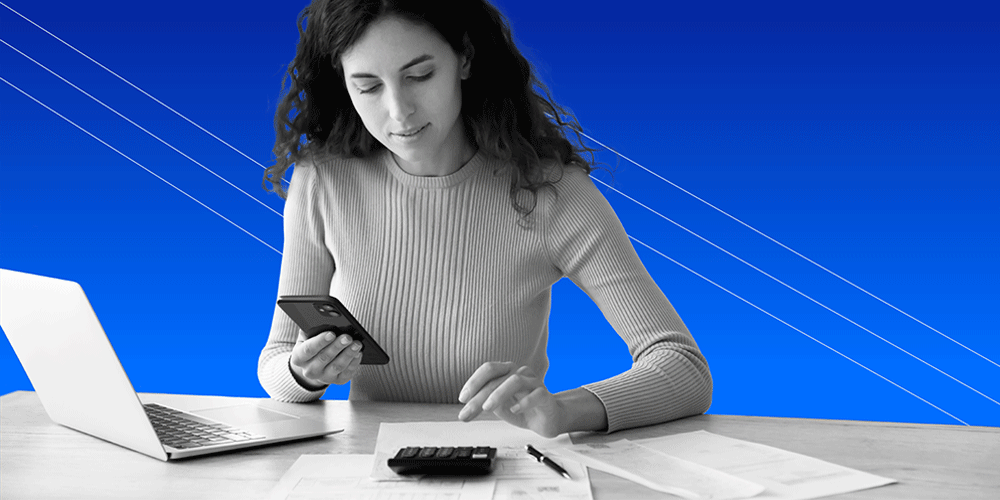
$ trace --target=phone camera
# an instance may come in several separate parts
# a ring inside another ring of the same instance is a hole
[[[341,315],[336,309],[333,305],[327,304],[317,304],[317,309],[320,313],[326,316],[333,317],[340,317]]]

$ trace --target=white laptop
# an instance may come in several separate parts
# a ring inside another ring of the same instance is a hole
[[[224,406],[207,407],[204,397],[175,395],[169,396],[170,408],[156,403],[143,404],[139,399],[80,285],[75,282],[0,269],[0,323],[48,415],[54,422],[164,461],[335,433],[343,431],[322,421],[295,414],[297,405],[264,399]]]

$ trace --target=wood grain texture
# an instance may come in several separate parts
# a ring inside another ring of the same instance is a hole
[[[345,432],[321,438],[164,463],[50,422],[34,392],[19,391],[0,397],[0,498],[94,499],[243,499],[264,498],[300,454],[373,453],[380,422],[435,421],[456,420],[460,405],[444,405],[333,401],[322,401],[296,406],[310,415],[346,428]],[[840,499],[997,499],[1000,485],[1000,428],[717,415],[702,415],[673,422],[609,434],[574,433],[573,442],[602,442],[653,437],[700,430],[772,446],[894,479],[898,484],[836,496]],[[598,471],[590,471],[595,499],[675,498]],[[171,395],[141,394],[142,400],[170,404]],[[241,398],[205,397],[206,407]]]

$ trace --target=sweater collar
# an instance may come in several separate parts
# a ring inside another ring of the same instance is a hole
[[[482,148],[478,149],[471,159],[456,171],[446,176],[417,176],[408,173],[398,166],[390,150],[384,148],[381,154],[383,166],[401,183],[408,186],[427,189],[446,188],[462,183],[480,171],[484,162],[484,153]]]

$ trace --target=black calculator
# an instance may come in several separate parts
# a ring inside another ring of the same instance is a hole
[[[493,469],[497,448],[482,446],[456,447],[446,446],[440,447],[426,446],[424,447],[407,447],[400,449],[394,457],[388,460],[388,466],[398,474],[405,475],[482,475],[489,474]]]

